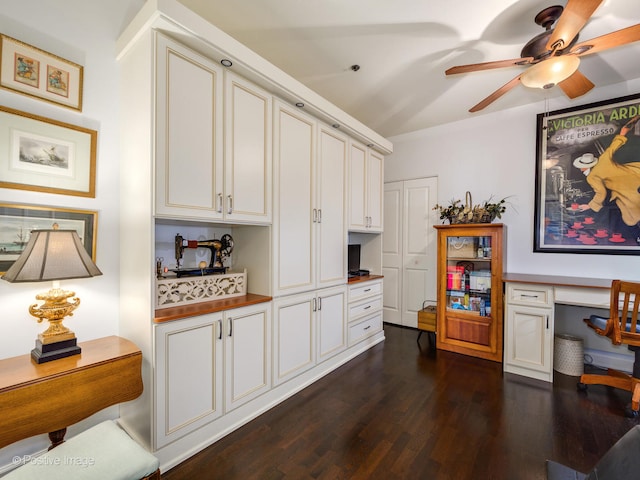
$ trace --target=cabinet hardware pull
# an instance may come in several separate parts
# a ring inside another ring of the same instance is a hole
[[[316,298],[313,298],[312,305],[313,305],[312,310],[314,312],[318,311],[317,310],[317,305]]]
[[[536,298],[537,300],[538,296],[537,295],[527,294],[522,294],[521,297],[526,298]]]
[[[222,323],[222,319],[218,320],[219,333],[218,338],[220,341],[222,338],[222,332],[223,328]]]
[[[313,223],[317,223],[317,209],[314,208],[313,211]]]
[[[548,331],[549,327],[549,317],[548,315],[544,316],[546,317],[546,328]]]
[[[322,223],[322,214],[321,209],[318,209],[318,223]]]
[[[372,307],[370,306],[372,305],[368,305],[364,307],[364,310],[366,310]]]
[[[232,336],[233,328],[233,319],[231,318],[229,318],[229,332],[228,336],[230,337]]]
[[[218,210],[217,208],[218,213],[222,213],[223,205],[223,197],[222,193],[219,193],[218,196]]]
[[[233,211],[233,200],[232,195],[228,195],[228,214],[231,214]]]
[[[319,312],[322,308],[322,297],[318,297],[318,310]]]
[[[371,291],[371,288],[369,288],[367,289],[364,290],[365,293]]]
[[[362,330],[366,330],[371,328],[371,325],[369,325],[363,328],[365,329]]]

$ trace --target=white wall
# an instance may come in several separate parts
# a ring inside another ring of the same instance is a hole
[[[510,272],[603,278],[640,279],[640,258],[636,256],[533,253],[533,236],[536,136],[536,115],[545,111],[544,101],[538,104],[478,116],[471,119],[448,124],[390,138],[394,145],[394,153],[385,159],[385,182],[432,176],[438,176],[438,202],[447,204],[453,197],[464,200],[466,190],[471,191],[474,204],[493,196],[497,200],[508,196],[510,204],[501,221],[507,225],[507,247],[506,270]],[[587,95],[571,102],[565,99],[550,100],[548,107],[551,111],[640,92],[640,78],[626,83],[595,89]]]
[[[75,291],[83,303],[65,324],[74,331],[80,341],[118,333],[118,212],[119,199],[118,184],[118,116],[117,65],[115,59],[115,41],[123,28],[142,5],[145,0],[49,0],[45,2],[37,0],[10,1],[11,6],[3,8],[0,17],[0,32],[84,66],[84,80],[83,111],[79,112],[5,90],[0,90],[0,104],[46,117],[97,130],[98,134],[96,185],[96,198],[92,199],[65,195],[40,193],[11,189],[0,189],[0,203],[30,204],[98,211],[96,262],[103,273],[102,277],[62,282],[64,288]],[[10,284],[0,280],[0,295],[3,311],[3,334],[0,338],[0,358],[28,353],[33,348],[36,335],[46,328],[27,313],[28,306],[35,301],[35,295],[50,288],[50,284]]]
[[[65,324],[74,331],[80,342],[118,333],[118,240],[119,236],[118,217],[119,198],[118,185],[118,72],[115,57],[115,42],[120,33],[143,4],[144,0],[22,0],[3,2],[0,18],[0,32],[84,66],[84,111],[79,112],[4,90],[0,90],[0,105],[97,130],[98,134],[96,195],[94,199],[0,188],[0,203],[31,204],[98,211],[96,262],[103,273],[102,277],[62,282],[62,286],[77,293],[83,303]],[[50,288],[50,284],[11,284],[0,280],[0,296],[2,307],[2,334],[0,338],[0,358],[30,353],[38,333],[46,328],[28,313],[28,306],[36,301],[35,295]],[[0,466],[8,464],[13,455],[31,452],[46,445],[46,436],[30,439],[0,450]],[[103,413],[114,417],[112,409]],[[131,239],[131,248],[135,248],[135,239]],[[8,145],[0,145],[0,149],[6,149]]]

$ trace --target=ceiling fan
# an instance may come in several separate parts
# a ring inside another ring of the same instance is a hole
[[[504,85],[469,110],[473,113],[484,108],[519,84],[534,88],[549,88],[558,85],[569,98],[575,98],[585,94],[594,87],[593,83],[578,70],[581,57],[640,40],[640,24],[621,29],[577,44],[579,33],[603,0],[568,0],[566,6],[551,6],[540,12],[535,18],[535,22],[545,28],[544,32],[531,39],[522,49],[520,58],[457,66],[452,67],[445,71],[446,75],[456,74],[514,66],[529,66],[526,70]]]

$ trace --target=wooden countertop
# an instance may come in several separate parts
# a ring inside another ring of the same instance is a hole
[[[159,323],[191,317],[205,314],[218,312],[255,304],[272,301],[272,297],[268,296],[253,294],[247,294],[242,296],[204,302],[181,306],[158,309],[155,312],[154,322]]]
[[[504,273],[502,278],[503,282],[527,283],[571,287],[582,287],[610,289],[612,280],[610,279],[574,277],[564,276],[546,275],[513,273]]]

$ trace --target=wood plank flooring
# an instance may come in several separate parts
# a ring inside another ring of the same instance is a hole
[[[590,386],[587,394],[576,391],[576,378],[557,374],[553,385],[502,372],[501,364],[447,352],[430,350],[426,333],[417,344],[417,330],[385,325],[385,341],[231,434],[162,475],[163,480],[192,479],[327,479],[532,480],[545,479],[545,459],[553,459],[584,472],[588,472],[613,443],[639,420],[624,417],[623,408],[630,400],[629,393],[601,386]]]

